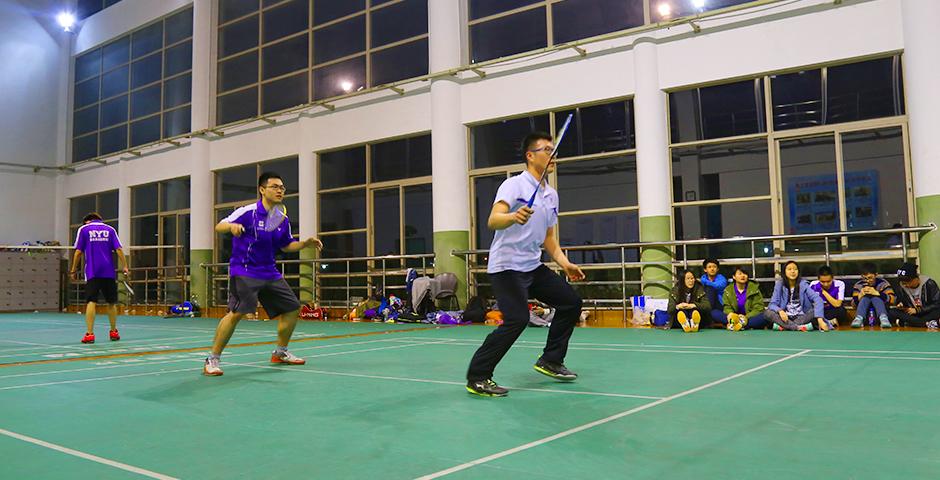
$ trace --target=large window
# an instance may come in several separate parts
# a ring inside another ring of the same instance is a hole
[[[217,124],[224,124],[367,88],[428,74],[428,45],[427,0],[366,1],[362,0],[221,0],[219,11],[218,47]]]
[[[192,50],[192,7],[136,30],[103,46],[82,54],[75,58],[72,161],[79,161],[119,152],[127,149],[190,132],[190,121]]]
[[[189,299],[187,293],[187,273],[190,260],[190,180],[186,177],[131,187],[131,238],[135,246],[148,247],[129,252],[135,293],[134,302],[140,304],[155,304],[166,305],[175,304]]]
[[[332,258],[433,253],[433,216],[431,178],[431,135],[406,138],[318,153],[319,201],[319,235],[324,244],[322,258]],[[366,292],[367,281],[381,288],[377,272],[384,270],[398,270],[405,266],[431,266],[430,261],[424,264],[419,260],[404,262],[389,260],[370,262],[352,262],[349,270],[360,273],[370,270],[374,274],[359,278],[362,289],[353,291],[353,295],[360,296]],[[328,274],[321,285],[323,298],[329,300],[345,298],[346,293]],[[321,264],[321,273],[346,273],[346,262]]]
[[[260,199],[258,191],[258,179],[263,172],[272,172],[280,175],[286,188],[283,202],[286,207],[292,233],[295,237],[299,237],[299,191],[298,160],[296,156],[279,159],[222,170],[215,172],[215,209],[216,223],[233,213],[236,208],[256,202]],[[232,234],[215,234],[216,241],[214,251],[216,263],[228,263],[231,257]],[[222,269],[222,275],[215,275],[212,290],[215,294],[214,303],[223,305],[227,300],[227,270]],[[299,297],[300,283],[299,279],[300,269],[298,264],[286,264],[282,271],[288,283]],[[299,260],[299,253],[276,252],[276,260]]]

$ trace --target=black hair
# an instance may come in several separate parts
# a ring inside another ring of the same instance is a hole
[[[264,172],[259,176],[258,183],[258,188],[262,187],[267,186],[268,180],[273,179],[278,179],[283,180],[279,174],[272,172]]]
[[[833,276],[833,271],[831,267],[827,265],[820,267],[817,272],[817,277],[828,276]]]
[[[864,274],[877,274],[877,268],[874,263],[870,262],[865,262],[861,264],[861,273]]]
[[[542,131],[534,131],[529,134],[522,140],[521,144],[523,159],[528,163],[527,159],[526,154],[539,140],[543,140],[552,141],[553,137],[549,133]]]
[[[736,276],[736,273],[740,271],[741,272],[748,276],[749,279],[751,277],[751,273],[743,267],[741,266],[739,266],[735,268],[734,273]]]
[[[678,293],[679,299],[684,298],[686,294],[694,290],[695,286],[695,282],[691,289],[685,286],[685,278],[687,274],[692,274],[693,278],[698,283],[698,279],[695,275],[691,270],[686,269],[679,274],[677,286]]]
[[[83,219],[83,223],[85,223],[96,220],[102,220],[102,217],[96,212],[91,212],[86,215]]]
[[[720,267],[720,262],[715,258],[707,258],[702,262],[703,269],[707,267],[709,263],[713,263],[718,267]]]

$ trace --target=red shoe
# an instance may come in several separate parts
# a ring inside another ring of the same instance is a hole
[[[273,363],[282,364],[297,365],[301,365],[305,364],[305,360],[301,358],[294,355],[288,351],[280,353],[277,351],[272,352],[271,361]]]
[[[109,335],[111,341],[116,341],[120,340],[120,336],[118,330],[116,329],[112,329],[114,330],[110,330]]]
[[[95,342],[95,335],[92,333],[86,333],[83,338],[81,342],[86,344],[90,344]]]

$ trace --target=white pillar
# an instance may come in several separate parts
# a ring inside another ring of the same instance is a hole
[[[298,170],[299,212],[295,212],[300,226],[299,238],[317,237],[318,233],[317,200],[318,183],[316,159],[313,150],[313,119],[302,115],[299,121]],[[316,268],[301,264],[301,300],[306,302],[317,298],[312,294],[315,284]],[[311,248],[300,252],[301,259],[312,259],[318,256],[316,250]]]
[[[461,120],[461,98],[460,85],[450,77],[432,80],[431,91],[432,155],[433,185],[433,220],[435,260],[435,269],[439,272],[452,272],[462,279],[467,275],[465,258],[452,256],[450,252],[456,249],[465,249],[469,247],[470,213],[467,161],[466,129]],[[459,66],[461,62],[461,31],[464,26],[460,14],[460,0],[435,0],[429,2],[429,64],[431,72],[438,72]],[[465,282],[460,282],[461,290],[465,291]]]
[[[210,167],[210,142],[205,136],[198,135],[193,137],[188,148],[191,156],[190,195],[190,259],[190,291],[202,305],[208,305],[210,292],[205,270],[198,265],[211,262],[215,235],[214,228],[215,221],[213,209],[213,179]],[[210,115],[211,89],[213,21],[211,0],[194,0],[193,25],[192,94],[191,109],[191,131],[197,132],[210,127]]]

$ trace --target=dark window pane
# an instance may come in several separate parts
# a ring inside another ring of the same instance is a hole
[[[373,11],[371,19],[371,27],[372,31],[371,40],[372,48],[424,34],[428,32],[428,21],[427,0],[405,0],[405,1],[391,6]]]
[[[222,92],[258,82],[258,52],[252,52],[224,61],[219,64],[218,78],[218,90]]]
[[[86,196],[77,197],[70,199],[70,224],[81,224],[84,217],[86,215],[97,210],[95,195],[84,195]],[[74,235],[71,239],[74,240]]]
[[[152,117],[131,123],[130,132],[130,146],[135,146],[144,144],[155,141],[160,139],[160,132],[161,124],[159,114]]]
[[[264,42],[268,42],[299,32],[308,28],[308,0],[293,0],[288,3],[269,10],[264,11],[262,15],[262,23]]]
[[[121,125],[121,126],[100,132],[100,153],[103,155],[123,150],[127,148],[127,125]]]
[[[365,147],[356,147],[354,148],[319,154],[319,168],[318,173],[320,189],[326,189],[363,184],[365,183]]]
[[[361,56],[314,70],[314,76],[313,91],[315,100],[328,98],[359,90],[366,87],[365,70],[365,56]]]
[[[847,230],[859,230],[889,228],[896,224],[909,225],[908,209],[903,140],[901,128],[895,128],[842,134],[842,138],[847,226]],[[887,244],[884,236],[876,239],[850,237],[849,242],[852,247],[886,248],[899,248],[900,240],[891,244]]]
[[[366,210],[365,189],[328,193],[320,194],[320,231],[324,232],[331,231],[365,228],[366,224],[365,217]]]
[[[629,156],[566,162],[559,163],[557,169],[559,198],[560,196],[559,211],[566,212],[595,209],[620,207],[637,205],[637,171],[635,155]]]
[[[822,84],[821,69],[771,76],[774,128],[779,130],[823,125]]]
[[[305,72],[294,76],[281,79],[268,83],[262,85],[262,113],[268,113],[283,110],[307,103],[307,91],[309,83],[308,74]]]
[[[487,227],[487,221],[493,205],[498,188],[506,179],[506,174],[500,174],[491,176],[477,177],[473,179],[474,190],[473,194],[475,219],[474,220],[476,240],[476,248],[481,249],[489,249],[495,233]],[[485,264],[486,260],[484,256],[478,256],[477,261]]]
[[[676,92],[669,95],[672,143],[750,134],[767,131],[764,124],[763,83],[758,79]]]
[[[256,15],[238,22],[221,28],[219,32],[219,46],[218,44],[219,57],[224,57],[258,46],[258,17]]]
[[[396,255],[401,253],[401,240],[400,227],[401,217],[399,191],[398,187],[373,191],[374,227],[372,231],[374,255]]]
[[[119,217],[118,216],[118,201],[119,197],[117,191],[99,193],[97,196],[97,205],[98,203],[97,211],[105,220]]]
[[[575,114],[563,140],[558,154],[559,158],[584,155],[634,148],[634,131],[632,113],[632,101],[620,101],[612,103],[580,108],[574,110],[555,113],[556,128],[560,130],[569,113]]]
[[[365,0],[314,0],[314,26],[321,24],[355,13],[365,8]]]
[[[168,77],[191,69],[192,61],[192,42],[186,42],[166,50],[165,57],[166,55],[164,77]]]
[[[644,24],[644,11],[643,0],[566,0],[552,5],[554,43],[558,44],[639,26]]]
[[[131,94],[131,118],[134,119],[146,116],[156,112],[160,110],[161,94],[161,88],[159,84],[154,86],[139,90]]]
[[[708,0],[702,3],[703,7],[696,7],[694,2],[668,2],[668,14],[663,15],[658,8],[652,8],[650,13],[652,21],[656,22],[673,19],[684,16],[694,15],[701,12],[723,8],[731,6],[738,5],[754,1],[755,0]]]
[[[82,110],[76,111],[73,116],[73,136],[77,136],[94,131],[98,128],[98,117],[99,107],[96,105]]]
[[[128,90],[128,83],[129,67],[125,66],[115,70],[114,70],[105,74],[100,78],[102,79],[101,92],[102,98],[109,98],[119,94],[126,93]]]
[[[304,69],[308,67],[308,50],[309,44],[307,35],[300,35],[300,36],[263,48],[262,54],[263,74],[263,79],[267,79],[279,76],[299,70]]]
[[[119,66],[128,63],[130,55],[130,36],[125,36],[103,47],[102,48],[102,70],[107,71]]]
[[[160,49],[163,45],[163,25],[161,21],[156,23],[132,34],[132,58],[135,59],[156,51]]]
[[[249,88],[249,89],[222,96],[218,98],[217,111],[217,124],[224,124],[240,120],[257,116],[257,108],[258,92],[256,88]]]
[[[258,0],[221,0],[219,8],[220,16],[220,24],[230,20],[241,17],[250,13],[258,10],[259,4]]]
[[[784,219],[785,233],[794,234],[836,231],[840,230],[840,204],[836,177],[835,142],[832,136],[780,141],[780,159],[782,194],[784,201]]]
[[[100,128],[104,128],[121,123],[126,122],[128,118],[128,96],[122,96],[111,100],[101,103],[101,111]]]
[[[638,213],[634,211],[585,215],[569,216],[563,216],[559,218],[559,234],[560,244],[564,246],[597,245],[613,243],[633,243],[639,241],[639,226]],[[617,263],[621,261],[619,248],[618,250],[592,250],[568,252],[569,259],[576,264],[603,263]],[[637,261],[635,250],[626,250],[626,261]]]
[[[190,73],[185,75],[168,80],[164,84],[164,108],[168,109],[191,102],[191,94],[192,86]]]
[[[470,26],[471,63],[479,62],[545,47],[547,43],[545,8],[539,8]]]
[[[549,127],[548,114],[520,118],[471,127],[473,168],[481,168],[525,162],[520,145],[524,137],[534,131],[547,131]]]
[[[827,120],[828,124],[891,116],[903,114],[897,93],[901,82],[900,71],[895,64],[895,57],[887,58],[828,68],[827,79]]]
[[[74,91],[74,108],[79,108],[97,102],[99,99],[99,77],[95,77],[76,85]]]
[[[764,195],[769,195],[770,187],[767,144],[765,140],[674,149],[672,153],[672,175],[681,179],[682,191],[676,192],[676,201],[700,201]]]
[[[429,69],[428,58],[428,39],[423,39],[414,42],[378,51],[372,54],[372,85],[381,85],[395,82],[401,80],[426,75]]]
[[[327,235],[320,237],[324,245],[322,258],[337,258],[360,257],[366,256],[367,252],[366,232],[336,235]],[[347,267],[345,262],[338,262],[334,263],[325,263],[321,264],[321,273],[345,273]],[[364,271],[366,266],[364,262],[352,262],[350,266],[350,271]],[[336,295],[345,298],[345,291],[342,290],[338,291],[332,291],[326,295]],[[363,295],[354,290],[351,295]],[[343,286],[345,286],[345,280],[343,280]],[[365,293],[365,288],[361,290]]]
[[[469,9],[470,19],[472,20],[492,15],[517,8],[535,3],[541,0],[469,0]]]
[[[753,201],[749,202],[728,203],[715,205],[678,207],[674,208],[675,234],[677,240],[691,240],[703,238],[727,238],[735,236],[760,236],[772,234],[770,201]],[[689,258],[703,258],[707,256],[719,258],[746,258],[751,256],[751,246],[749,242],[740,242],[715,245],[699,248],[689,248]],[[762,256],[765,247],[772,247],[770,243],[765,244],[757,244],[758,256]]]
[[[365,14],[357,17],[314,31],[314,64],[320,64],[365,50]]]
[[[219,171],[216,175],[216,203],[223,203],[252,200],[258,196],[258,180],[257,167],[253,165],[245,167],[241,167]],[[226,216],[232,212],[227,212]]]
[[[73,140],[73,162],[80,161],[96,157],[97,155],[97,134],[93,134]]]
[[[190,183],[189,178],[179,178],[161,182],[162,191],[160,211],[164,212],[185,209],[190,207]]]
[[[193,9],[190,8],[186,10],[173,15],[166,19],[165,32],[165,45],[170,45],[192,36],[193,30]]]
[[[299,193],[298,157],[292,157],[290,158],[268,162],[261,165],[261,172],[271,171],[276,173],[281,176],[283,182],[287,188],[286,195]],[[290,217],[297,218],[297,209],[287,210]]]
[[[158,216],[147,216],[149,217],[136,218],[132,219],[132,239],[133,245],[158,245]],[[156,261],[155,256],[148,261],[143,259],[143,263],[149,266],[156,266]],[[133,264],[138,267],[143,266],[139,260]],[[153,201],[156,202],[156,192],[154,191]],[[154,184],[154,190],[156,190],[156,184]]]
[[[77,16],[79,19],[83,19],[94,14],[102,10],[103,5],[101,0],[78,0],[77,5]]]
[[[75,81],[77,82],[99,74],[101,70],[101,49],[97,49],[77,57],[75,61]]]
[[[189,106],[182,108],[165,113],[163,117],[164,129],[164,138],[168,138],[190,132],[191,114],[191,109]]]
[[[404,187],[404,199],[405,209],[404,216],[405,254],[412,254],[433,253],[433,214],[432,185],[425,185]],[[410,261],[409,264],[420,264],[420,261]]]
[[[162,69],[162,57],[159,53],[135,62],[132,64],[131,73],[131,88],[135,88],[152,83],[161,79]]]
[[[406,178],[410,178],[431,175],[431,138],[429,134],[421,137],[411,138],[379,143],[372,146],[372,182],[378,182]]]

